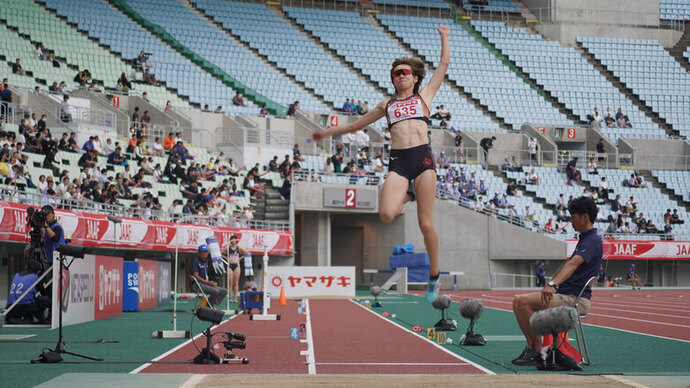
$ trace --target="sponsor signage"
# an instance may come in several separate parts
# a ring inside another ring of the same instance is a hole
[[[162,262],[160,260],[157,264],[157,306],[166,305],[171,302],[172,280],[172,266],[170,262]]]
[[[102,256],[95,256],[95,293],[96,295],[94,317],[96,319],[101,319],[121,314],[123,310],[123,297],[122,292],[123,270],[123,259],[121,258]]]
[[[149,309],[157,306],[157,301],[158,297],[157,292],[157,270],[158,266],[156,261],[149,260],[137,259],[139,266],[138,270],[139,290],[139,310]]]
[[[65,269],[63,273],[63,289],[62,298],[60,298],[59,291],[59,261],[54,261],[53,269],[52,312],[52,328],[58,328],[58,306],[61,306],[63,313],[63,326],[71,325],[94,320],[95,302],[97,293],[96,286],[97,279],[94,271],[95,267],[95,256],[91,255],[85,255],[84,259],[75,259],[72,263],[69,269]]]
[[[174,251],[176,246],[183,251],[196,251],[197,247],[208,237],[215,235],[218,239],[221,249],[227,248],[231,234],[239,237],[241,246],[254,254],[264,254],[264,246],[268,246],[268,255],[292,255],[293,235],[288,231],[266,230],[257,230],[237,228],[213,227],[203,225],[175,224],[170,222],[122,218],[122,223],[115,224],[108,220],[106,215],[56,209],[56,216],[64,231],[65,236],[69,236],[73,244],[88,247],[111,248],[130,248],[148,250]],[[0,241],[28,242],[28,230],[26,221],[28,205],[4,201],[0,201]]]
[[[686,241],[662,241],[630,240],[605,240],[603,243],[603,259],[616,260],[690,260],[690,242]],[[574,251],[577,244],[578,240],[567,240],[567,247],[568,257],[570,257]]]
[[[324,187],[323,190],[323,206],[326,207],[346,208],[357,209],[375,209],[378,194],[377,190],[360,188],[346,188]]]
[[[286,297],[331,296],[342,296],[355,297],[355,267],[350,266],[324,267],[316,267],[302,266],[300,267],[269,267],[267,270],[267,292],[272,295],[276,296],[280,295],[281,287],[284,287]]]

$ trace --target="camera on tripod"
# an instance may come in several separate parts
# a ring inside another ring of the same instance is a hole
[[[228,340],[223,342],[222,342],[226,349],[230,352],[232,352],[232,349],[246,349],[246,342],[244,342],[246,338],[246,334],[242,333],[225,332],[224,334]]]

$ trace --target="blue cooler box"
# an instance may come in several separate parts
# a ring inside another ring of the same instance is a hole
[[[429,258],[427,253],[412,253],[414,254],[393,255],[389,257],[389,262],[392,269],[395,269],[399,267],[408,267],[408,282],[427,282],[429,278],[430,263]]]

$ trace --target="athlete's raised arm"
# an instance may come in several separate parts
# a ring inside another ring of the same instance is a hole
[[[419,91],[419,94],[430,107],[434,97],[442,83],[449,65],[450,59],[450,46],[449,42],[450,28],[444,25],[440,25],[437,29],[441,37],[441,51],[440,62],[427,85]]]

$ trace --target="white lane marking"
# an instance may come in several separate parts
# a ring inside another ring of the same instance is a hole
[[[309,299],[306,299],[305,303],[306,321],[306,328],[307,342],[308,346],[307,350],[309,353],[307,354],[308,372],[311,376],[316,374],[316,366],[314,349],[314,345],[312,333],[312,328],[311,324]]]
[[[163,358],[179,349],[193,341],[203,335],[203,333],[201,333],[184,342],[170,350],[160,355],[152,360],[150,361],[157,361]],[[153,364],[149,363],[145,363],[139,367],[128,373],[131,374],[136,374],[147,367]],[[234,315],[227,319],[221,322],[218,327],[231,320],[239,316],[240,315]]]
[[[382,366],[442,366],[468,366],[472,364],[466,363],[431,363],[409,362],[391,362],[389,363],[383,362],[326,362],[321,362],[316,365],[358,365],[365,366],[369,365]]]
[[[494,375],[495,373],[487,369],[482,366],[464,358],[454,353],[432,341],[428,339],[413,332],[399,324],[389,319],[387,319],[359,304],[352,300],[350,302],[381,319],[400,328],[405,332],[410,334],[427,342],[443,351],[452,356],[464,362],[466,362],[478,369],[490,375]]]

